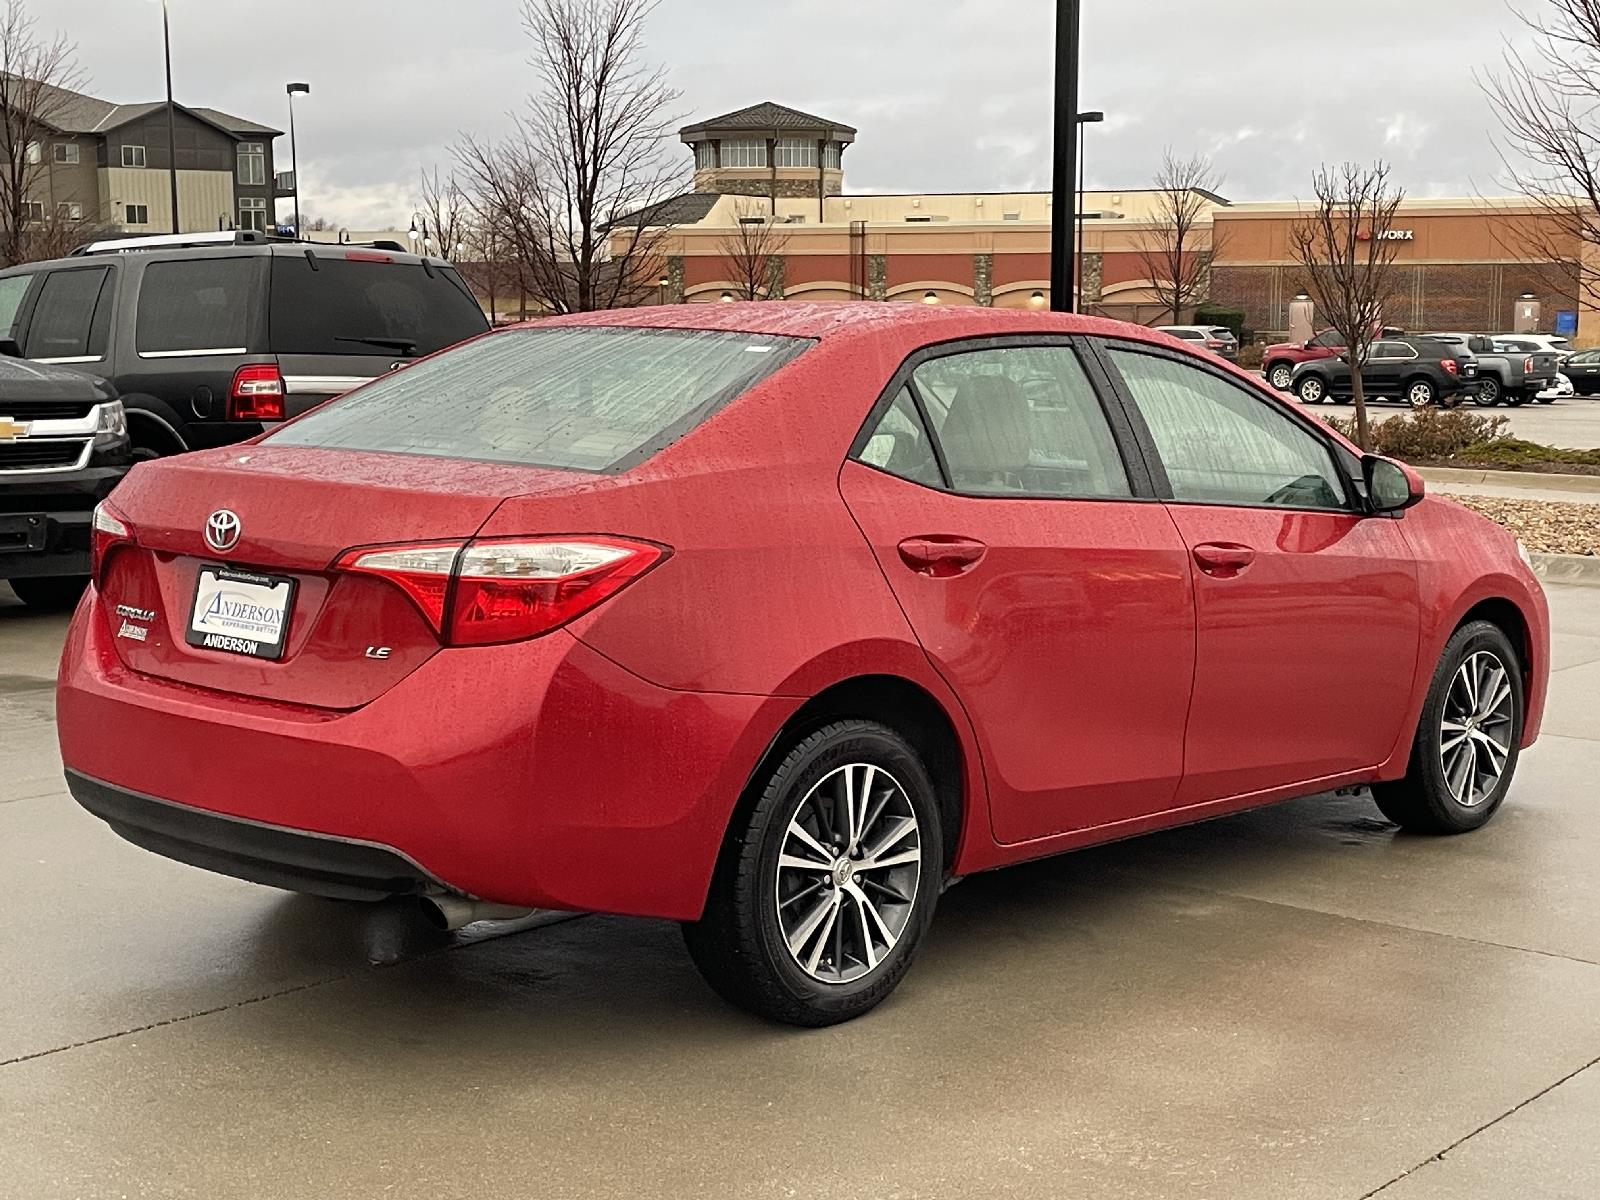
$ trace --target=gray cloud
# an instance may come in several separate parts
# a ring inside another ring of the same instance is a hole
[[[1416,196],[1494,192],[1497,125],[1473,78],[1521,29],[1501,0],[1348,0],[1337,7],[1281,0],[1128,0],[1085,5],[1083,105],[1108,111],[1108,123],[1090,132],[1090,186],[1145,186],[1164,146],[1211,153],[1236,200],[1305,195],[1312,169],[1323,161],[1384,156]],[[704,116],[769,98],[855,124],[861,133],[845,159],[848,186],[858,190],[997,190],[1045,187],[1049,179],[1051,4],[1046,0],[801,0],[779,5],[730,0],[664,0],[648,26],[649,53],[669,66],[685,116]],[[306,78],[314,91],[299,107],[305,209],[351,225],[405,223],[421,168],[448,162],[448,146],[462,129],[494,133],[530,86],[516,0],[324,0],[280,0],[264,25],[259,4],[244,0],[172,0],[177,98],[281,125],[286,118],[283,82]],[[160,98],[160,5],[153,0],[34,0],[38,23],[70,33],[96,93],[122,101]]]

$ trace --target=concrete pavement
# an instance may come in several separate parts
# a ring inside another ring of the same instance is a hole
[[[1508,419],[1512,435],[1526,440],[1564,448],[1600,448],[1600,397],[1571,397],[1552,404],[1526,404],[1513,408],[1502,405],[1491,408],[1481,408],[1468,404],[1460,410],[1482,415],[1502,416]],[[1378,420],[1410,411],[1409,407],[1395,402],[1382,401],[1371,404],[1371,419]],[[1314,415],[1349,417],[1354,411],[1350,405],[1304,405],[1306,411]]]
[[[670,924],[597,918],[417,952],[397,966],[373,969],[367,910],[281,894],[170,864],[126,845],[64,797],[54,751],[49,681],[64,622],[0,605],[0,876],[7,888],[0,957],[0,1197],[34,1200],[131,1196],[326,1200],[337,1197],[1157,1197],[1453,1200],[1600,1196],[1600,873],[1593,870],[1600,825],[1592,784],[1600,767],[1600,590],[1555,588],[1555,672],[1546,738],[1525,757],[1507,809],[1482,833],[1446,841],[1398,836],[1363,798],[1319,797],[965,881],[945,896],[925,954],[896,996],[863,1021],[813,1034],[772,1028],[722,1007],[697,979]]]

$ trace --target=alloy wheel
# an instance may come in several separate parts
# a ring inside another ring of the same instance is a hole
[[[791,958],[807,975],[825,984],[847,984],[873,971],[895,949],[912,915],[921,871],[921,835],[915,811],[901,784],[882,768],[869,763],[851,763],[828,773],[806,794],[788,825],[780,849],[774,899],[779,927]]]
[[[1325,398],[1325,390],[1320,380],[1313,378],[1307,378],[1301,384],[1298,392],[1303,403],[1322,403]]]
[[[1456,672],[1446,698],[1441,719],[1439,751],[1444,777],[1454,799],[1464,807],[1474,808],[1486,802],[1496,790],[1510,758],[1514,728],[1514,701],[1511,681],[1506,666],[1494,651],[1480,650],[1466,658]]]
[[[1276,389],[1285,391],[1289,389],[1292,378],[1292,372],[1287,366],[1279,365],[1272,370],[1270,381]]]
[[[1425,408],[1432,404],[1434,399],[1434,392],[1431,386],[1424,382],[1419,382],[1412,385],[1408,393],[1408,400],[1413,408]]]

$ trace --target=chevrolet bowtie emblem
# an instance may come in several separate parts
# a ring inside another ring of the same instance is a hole
[[[28,436],[31,428],[31,423],[18,421],[5,417],[0,417],[0,442],[9,443]]]

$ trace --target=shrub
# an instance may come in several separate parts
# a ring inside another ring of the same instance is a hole
[[[1193,324],[1198,325],[1228,327],[1239,341],[1245,341],[1244,332],[1245,312],[1241,309],[1235,309],[1207,304],[1200,304],[1194,309]]]
[[[1512,467],[1539,464],[1579,465],[1600,467],[1600,449],[1560,449],[1509,437],[1468,447],[1454,456],[1459,460],[1483,465]]]
[[[1241,344],[1238,355],[1238,365],[1247,370],[1259,371],[1263,364],[1263,355],[1264,347],[1253,344]]]
[[[1374,422],[1371,427],[1373,452],[1405,460],[1447,459],[1460,456],[1466,451],[1495,446],[1510,439],[1507,430],[1509,422],[1506,417],[1431,408]],[[1327,423],[1350,439],[1355,437],[1355,418],[1330,418]]]

